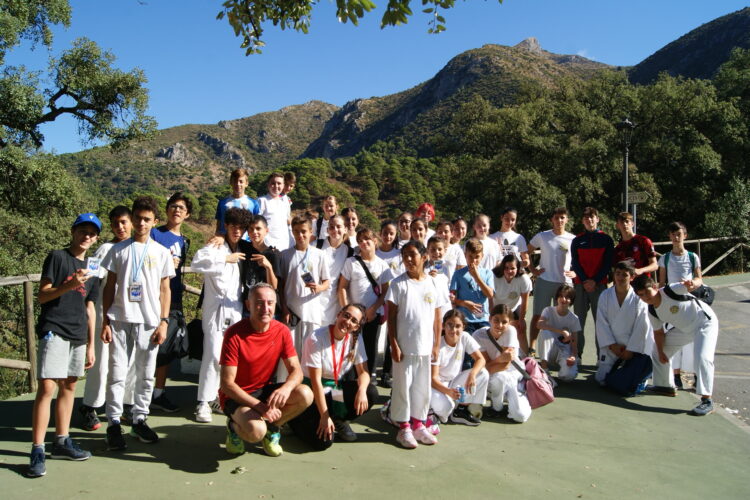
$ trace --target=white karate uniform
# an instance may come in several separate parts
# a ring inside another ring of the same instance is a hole
[[[598,365],[595,379],[601,385],[605,385],[605,378],[618,358],[609,348],[610,345],[617,344],[624,345],[628,351],[637,353],[650,354],[653,349],[653,330],[648,317],[648,307],[635,293],[630,287],[621,306],[618,302],[615,287],[611,287],[603,291],[599,298],[596,319],[596,336],[599,347]]]
[[[464,355],[479,351],[480,347],[470,334],[462,331],[456,346],[449,346],[443,337],[441,343],[439,357],[435,365],[439,366],[439,378],[442,384],[450,388],[464,387],[466,391],[464,403],[483,405],[486,400],[489,375],[486,369],[480,370],[475,379],[475,390],[473,395],[469,393],[466,383],[472,369],[461,371]],[[433,387],[431,393],[430,406],[435,414],[439,417],[442,423],[446,423],[448,418],[458,403],[454,400]]]
[[[577,356],[577,353],[572,352],[572,344],[565,344],[556,339],[560,334],[547,330],[541,330],[538,337],[539,358],[546,361],[551,364],[559,365],[558,378],[564,381],[571,381],[576,378],[578,371],[577,363],[573,363],[573,366],[568,366],[566,359],[572,356]],[[576,335],[581,330],[580,323],[577,316],[573,312],[569,310],[567,316],[560,316],[557,312],[555,306],[548,306],[543,311],[541,317],[546,320],[551,327],[568,330],[572,335]]]
[[[508,417],[517,422],[521,423],[525,422],[530,418],[532,410],[526,395],[519,388],[519,384],[522,379],[522,374],[510,364],[505,370],[490,374],[488,384],[488,392],[491,402],[492,408],[497,411],[502,410],[505,400],[508,405]],[[490,327],[484,327],[474,332],[473,337],[479,345],[482,352],[486,352],[490,360],[496,359],[501,353],[489,338],[490,332]],[[517,359],[519,345],[516,329],[509,324],[496,342],[502,347],[515,347],[514,359]]]
[[[219,360],[225,329],[242,319],[242,290],[239,263],[228,263],[225,258],[233,252],[226,243],[221,247],[207,246],[197,251],[190,265],[194,271],[204,274],[204,295],[202,321],[202,328],[204,333],[203,346],[203,355],[200,368],[197,401],[212,402],[217,396],[220,383],[220,371]]]
[[[677,301],[670,298],[660,288],[661,302],[659,307],[655,308],[658,318],[648,314],[654,330],[665,328],[665,323],[675,327],[665,333],[664,353],[669,359],[684,345],[694,342],[694,356],[696,364],[696,395],[711,395],[713,387],[715,350],[718,337],[719,323],[715,312],[705,303],[693,300]],[[672,365],[670,361],[663,364],[659,361],[657,349],[654,347],[652,356],[654,373],[653,382],[655,386],[674,386]],[[677,295],[687,294],[687,289],[682,283],[671,283],[670,287]]]
[[[277,250],[282,251],[293,245],[293,240],[290,233],[290,227],[288,223],[291,212],[290,203],[283,197],[272,198],[269,194],[267,194],[258,198],[259,207],[259,214],[266,218],[268,229],[268,233],[265,239],[265,244],[276,248]]]

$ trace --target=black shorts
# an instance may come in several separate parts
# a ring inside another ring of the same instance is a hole
[[[281,383],[271,383],[250,393],[251,396],[265,403],[272,393],[281,386],[284,385]],[[224,404],[224,414],[230,418],[237,409],[246,405],[243,405],[228,397]]]
[[[513,315],[513,319],[517,321],[517,320],[521,319],[518,312],[520,308],[520,306],[514,310],[512,311]]]

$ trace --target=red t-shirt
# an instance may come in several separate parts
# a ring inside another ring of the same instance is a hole
[[[235,382],[248,394],[266,386],[275,373],[279,359],[286,359],[297,356],[289,329],[279,321],[272,320],[268,330],[264,332],[253,332],[249,318],[245,318],[227,329],[224,336],[220,358],[220,365],[237,367]],[[222,409],[228,397],[220,389],[219,393]]]
[[[648,238],[639,234],[635,234],[630,240],[620,242],[615,248],[615,252],[613,264],[626,260],[632,259],[634,267],[639,268],[646,267],[649,263],[649,259],[655,256],[655,251],[652,241]]]

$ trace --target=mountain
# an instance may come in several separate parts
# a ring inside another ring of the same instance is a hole
[[[646,84],[655,80],[660,72],[665,71],[673,76],[683,76],[689,78],[709,79],[713,77],[720,65],[727,61],[732,49],[736,47],[750,48],[750,7],[716,19],[697,28],[667,45],[629,70],[629,78],[632,83]]]
[[[296,158],[339,157],[352,155],[380,140],[399,138],[422,154],[430,154],[430,142],[449,121],[450,114],[477,93],[499,106],[512,103],[519,88],[526,83],[549,85],[561,77],[585,78],[608,66],[576,55],[558,55],[543,50],[535,38],[530,38],[513,47],[490,45],[465,52],[453,58],[433,78],[410,89],[388,96],[354,100],[339,108],[331,104],[315,101],[235,120],[222,121],[215,125],[185,125],[162,130],[152,139],[135,144],[119,152],[100,147],[60,157],[69,170],[100,187],[104,194],[126,194],[153,189],[158,186],[168,191],[181,190],[196,192],[227,182],[228,173],[234,168],[244,167],[253,172],[277,167]]]
[[[106,147],[95,148],[77,153],[61,155],[60,159],[69,170],[101,187],[102,194],[129,194],[135,191],[153,190],[157,186],[169,191],[180,190],[199,192],[209,186],[227,183],[229,174],[234,168],[243,167],[253,172],[278,166],[299,157],[313,140],[317,138],[338,107],[318,100],[299,105],[289,106],[276,111],[262,113],[245,118],[221,121],[214,125],[184,125],[161,130],[151,139],[136,143],[121,151],[114,151]]]
[[[585,78],[608,66],[576,55],[558,55],[543,50],[535,38],[528,38],[514,47],[491,45],[465,52],[451,59],[433,78],[408,90],[388,96],[350,101],[338,110],[327,124],[322,134],[304,152],[303,157],[335,157],[350,156],[380,140],[399,138],[422,154],[430,154],[430,141],[448,122],[450,114],[474,95],[478,94],[499,106],[511,104],[519,87],[527,81],[549,86],[562,77]]]

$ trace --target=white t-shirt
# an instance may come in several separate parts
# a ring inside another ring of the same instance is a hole
[[[316,330],[308,336],[304,343],[302,361],[303,374],[309,378],[309,368],[321,368],[321,378],[334,379],[330,328],[326,325]],[[337,368],[343,352],[343,361],[339,370],[339,380],[352,366],[366,362],[367,358],[362,337],[358,338],[353,362],[348,359],[354,337],[350,334],[340,341],[334,338],[335,346],[334,346]]]
[[[560,316],[557,311],[555,306],[548,306],[542,311],[541,318],[544,319],[552,328],[569,331],[572,335],[581,330],[579,319],[570,309],[565,316]],[[565,344],[558,340],[559,334],[546,330],[541,330],[541,333],[550,336],[554,338],[554,343],[559,347],[564,348],[570,346],[570,344]]]
[[[529,243],[536,248],[540,249],[541,254],[540,267],[546,270],[539,276],[545,280],[551,282],[572,284],[572,279],[565,277],[564,272],[570,270],[571,266],[571,247],[572,241],[575,237],[572,233],[564,232],[560,235],[556,235],[552,230],[548,230],[536,234]]]
[[[509,284],[504,276],[500,277],[494,276],[495,291],[493,299],[493,304],[507,304],[513,312],[520,305],[522,300],[521,295],[532,291],[532,283],[528,275],[523,274],[514,277]]]
[[[507,255],[514,254],[519,260],[521,257],[520,253],[528,251],[527,244],[525,238],[517,232],[511,230],[506,232],[498,231],[489,236],[498,243],[500,251],[500,260]]]
[[[694,268],[701,268],[700,258],[697,254],[693,254],[693,259],[696,266],[692,266],[691,260],[687,249],[681,256],[674,255],[671,251],[660,256],[658,260],[658,266],[667,269],[668,274],[666,278],[666,283],[673,283],[680,282],[685,279],[692,279],[694,275]],[[665,267],[665,256],[669,255],[669,265]]]
[[[491,327],[485,327],[474,331],[473,336],[474,340],[478,343],[481,352],[486,352],[490,360],[496,359],[501,353],[487,335],[492,335],[490,331]],[[518,341],[516,329],[512,325],[508,325],[504,331],[496,341],[502,347],[511,347],[516,349],[513,359],[516,359],[520,345]],[[506,370],[513,370],[516,369],[509,364]]]
[[[312,221],[312,229],[314,236],[315,234],[315,239],[327,239],[328,235],[328,229],[329,221],[323,217],[321,222],[320,231],[317,230],[318,224],[321,220],[320,218],[317,218]]]
[[[401,256],[399,248],[393,248],[387,252],[380,250],[378,247],[375,252],[377,257],[385,261],[392,270],[398,270],[401,266]]]
[[[444,257],[444,264],[446,268],[449,282],[451,281],[454,273],[459,266],[465,267],[467,264],[464,252],[460,245],[456,243],[457,244],[450,244],[447,248]]]
[[[349,301],[362,304],[367,308],[371,306],[376,302],[378,297],[375,292],[362,266],[355,257],[351,257],[346,260],[340,275],[350,282],[347,291],[349,295]],[[376,256],[370,261],[363,261],[369,270],[371,275],[378,285],[385,284],[383,273],[390,267],[381,259]]]
[[[489,237],[480,240],[483,246],[483,258],[479,266],[491,270],[500,262],[500,250],[499,246],[495,240]]]
[[[426,248],[427,248],[429,239],[436,234],[435,231],[429,228],[426,229],[425,237],[423,243]]]
[[[291,214],[290,204],[282,197],[272,198],[267,194],[258,199],[260,209],[259,214],[266,219],[268,227],[268,233],[265,239],[265,245],[276,247],[280,252],[290,247],[290,231],[288,221]]]
[[[170,251],[149,237],[145,244],[128,239],[114,245],[101,263],[102,267],[116,274],[117,278],[114,300],[107,315],[110,320],[144,325],[148,329],[158,327],[161,317],[160,288],[162,278],[171,278],[175,276],[174,263]],[[141,284],[142,299],[138,302],[129,301],[130,286],[133,282],[133,272],[139,264],[140,268],[136,281]]]
[[[396,333],[398,344],[403,354],[408,355],[427,356],[431,354],[433,345],[435,309],[439,309],[449,300],[447,291],[440,289],[432,278],[428,276],[420,281],[409,278],[408,274],[404,273],[391,281],[386,297],[386,300],[398,306]]]
[[[298,251],[294,246],[281,252],[281,274],[284,279],[284,295],[287,307],[303,321],[322,325],[323,317],[323,305],[321,301],[321,294],[313,293],[306,285],[303,276],[306,272],[310,273],[315,283],[319,284],[323,281],[330,279],[329,266],[324,252],[311,245],[304,251]]]
[[[325,239],[322,250],[326,256],[326,259],[329,266],[330,286],[326,291],[322,292],[320,300],[324,310],[324,318],[322,324],[327,326],[334,323],[336,315],[340,309],[337,294],[338,284],[340,275],[346,261],[349,250],[348,246],[344,244],[335,249],[331,247],[327,239]]]
[[[661,297],[661,304],[655,308],[658,318],[650,314],[649,317],[654,330],[662,329],[665,322],[686,333],[691,333],[703,325],[708,319],[707,315],[713,319],[717,318],[710,306],[702,301],[699,306],[696,300],[678,301],[667,296],[663,289],[659,289]],[[669,286],[677,295],[684,295],[688,293],[686,287],[680,283],[670,283]]]
[[[480,349],[480,346],[472,336],[466,332],[462,332],[455,346],[449,346],[444,337],[441,338],[439,356],[435,364],[439,366],[439,378],[442,383],[446,385],[461,373],[464,358],[464,354],[472,354]]]

